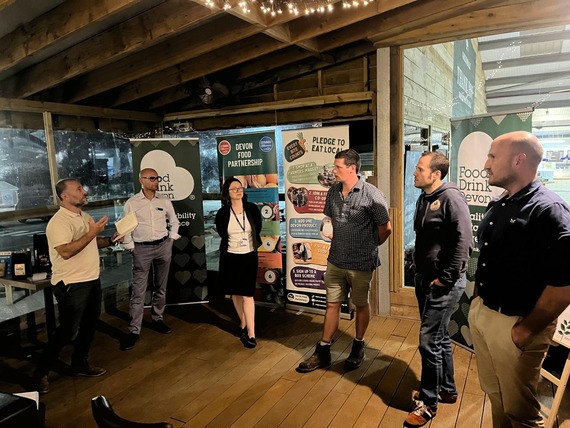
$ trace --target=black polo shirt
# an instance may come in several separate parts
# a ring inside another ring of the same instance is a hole
[[[546,286],[570,286],[570,208],[560,197],[544,186],[538,179],[511,197],[503,197],[490,203],[484,217],[479,226],[477,234],[480,251],[476,276],[476,287],[485,304],[494,309],[501,307],[503,312],[509,315],[526,315],[531,311]]]

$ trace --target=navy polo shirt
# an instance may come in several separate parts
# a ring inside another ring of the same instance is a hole
[[[478,229],[477,237],[480,250],[476,275],[476,285],[478,294],[487,306],[494,308],[500,307],[514,315],[524,316],[531,311],[546,286],[570,286],[570,270],[568,266],[570,259],[570,208],[559,196],[544,186],[538,179],[527,186],[511,197],[503,197],[490,203]]]

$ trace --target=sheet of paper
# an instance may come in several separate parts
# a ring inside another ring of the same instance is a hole
[[[14,393],[13,395],[19,396],[25,398],[30,399],[36,402],[36,406],[38,410],[39,408],[39,393],[36,391],[32,391],[28,392]]]
[[[119,220],[114,223],[116,227],[118,235],[116,239],[120,238],[127,234],[132,232],[138,225],[138,221],[134,212],[131,212]]]

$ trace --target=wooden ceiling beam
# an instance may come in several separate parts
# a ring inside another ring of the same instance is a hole
[[[281,49],[282,57],[281,61],[277,60],[278,54],[272,53],[270,59],[268,55],[247,62],[242,66],[247,70],[243,71],[239,65],[227,73],[239,81],[257,74],[258,78],[243,82],[239,86],[239,95],[257,89],[278,83],[319,70],[374,52],[375,48],[368,42],[363,42],[330,54],[326,59],[315,57],[304,51],[300,51],[297,46]],[[188,93],[179,87],[162,92],[151,101],[147,108],[158,109],[166,105],[175,103],[188,98]],[[265,73],[261,74],[259,68],[256,73],[249,67],[252,62],[261,65],[266,64]],[[280,68],[277,72],[270,71]],[[284,67],[291,64],[291,67]],[[235,93],[235,89],[230,92]]]
[[[200,77],[247,61],[285,47],[283,43],[259,34],[226,46],[213,52],[198,57],[158,73],[140,79],[127,85],[121,89],[112,105],[117,106],[125,104],[137,99],[163,91]]]
[[[556,41],[570,40],[570,30],[565,30],[561,31],[549,31],[544,33],[523,35],[521,34],[513,37],[503,38],[497,40],[479,41],[478,45],[478,49],[480,52],[506,48],[510,48],[514,46],[521,46],[526,44]]]
[[[138,4],[142,0],[100,0],[96,1],[88,0],[67,1],[49,12],[40,16],[29,23],[21,26],[0,40],[0,72],[12,69],[27,58],[43,51],[71,36],[76,36],[78,32],[83,31],[99,22],[112,18],[112,16]]]
[[[130,19],[108,30],[82,42],[54,56],[23,71],[17,75],[1,82],[0,94],[9,97],[25,98],[65,82],[80,75],[94,70],[163,41],[191,28],[201,21],[216,13],[207,8],[191,3],[186,0],[169,0],[169,1]]]
[[[35,101],[4,98],[0,98],[0,111],[8,111],[37,113],[50,112],[55,114],[103,118],[107,118],[142,121],[149,122],[160,122],[162,117],[154,113],[104,108],[48,102]]]
[[[231,16],[224,15],[209,24],[187,32],[171,41],[164,42],[138,53],[129,56],[106,67],[86,74],[71,82],[76,89],[66,102],[77,102],[136,80],[168,69],[197,56],[210,52],[259,32],[256,28]],[[208,73],[206,67],[204,75]]]
[[[471,38],[486,35],[567,24],[570,22],[568,14],[568,4],[559,0],[543,0],[536,2],[531,0],[519,1],[505,2],[509,4],[474,11],[463,15],[449,18],[415,30],[382,39],[377,42],[377,47],[383,47],[397,45],[409,47],[451,41],[464,38]],[[526,20],[521,19],[521,10],[524,10],[525,15],[533,18]]]
[[[16,0],[0,0],[0,11],[11,5]]]
[[[340,9],[333,13],[317,16],[301,17],[290,24],[291,41],[294,42],[307,40],[354,24],[358,25],[365,20],[414,3],[416,8],[420,2],[412,0],[384,0],[372,2],[366,6],[356,8],[342,9],[340,5],[335,6]]]
[[[360,102],[363,101],[370,102],[374,99],[374,92],[360,92],[338,95],[329,95],[314,97],[270,102],[246,105],[237,107],[231,107],[213,110],[212,109],[195,112],[181,112],[164,115],[164,121],[185,120],[189,120],[208,117],[217,117],[271,111],[293,109],[308,107],[321,106],[332,104]]]
[[[363,41],[359,43],[351,45],[336,52],[330,52],[326,59],[315,57],[307,57],[304,61],[300,59],[291,61],[289,67],[281,67],[276,71],[269,70],[265,73],[261,74],[257,73],[259,77],[248,81],[242,82],[242,90],[240,93],[249,91],[284,81],[323,69],[338,64],[373,53],[377,49],[369,42]],[[278,68],[276,63],[274,68]],[[264,60],[269,62],[268,58]]]
[[[416,30],[420,32],[429,24],[443,20],[455,18],[461,15],[505,1],[506,0],[458,0],[451,2],[447,0],[424,0],[379,15],[322,36],[318,37],[319,48],[323,51],[337,47],[342,43],[368,38],[379,47],[384,46],[383,40],[390,36],[398,37],[398,35],[405,36],[408,32]],[[398,45],[395,41],[391,45]]]

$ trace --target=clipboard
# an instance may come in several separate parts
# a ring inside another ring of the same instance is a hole
[[[135,212],[131,212],[119,220],[115,222],[115,226],[118,234],[115,238],[115,240],[121,238],[127,234],[131,233],[138,225],[138,221]]]

